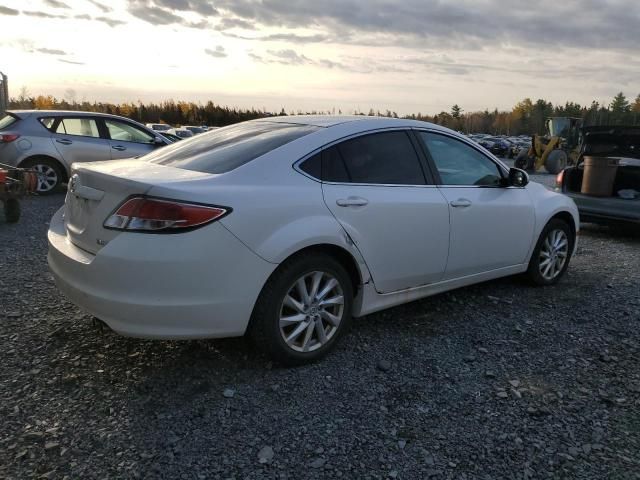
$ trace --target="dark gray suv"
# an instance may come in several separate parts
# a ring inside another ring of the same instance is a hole
[[[119,116],[87,112],[67,111],[27,110],[9,112],[0,119],[0,163],[16,166],[33,168],[39,173],[38,192],[42,194],[52,193],[67,181],[72,163],[129,158],[145,154],[159,147],[171,143],[168,139],[141,124]]]

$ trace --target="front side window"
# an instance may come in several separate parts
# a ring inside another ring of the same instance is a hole
[[[245,122],[211,131],[157,150],[143,157],[147,161],[169,166],[208,173],[217,174],[228,172],[290,142],[319,130],[321,127],[307,125],[262,121]]]
[[[424,142],[437,169],[443,185],[493,186],[501,186],[502,178],[498,165],[475,149],[458,140],[447,136],[426,132],[418,132]]]
[[[371,184],[404,185],[422,185],[426,183],[420,161],[407,133],[403,131],[392,131],[366,135],[345,141],[328,150],[323,160],[323,177],[325,181]]]
[[[134,126],[124,122],[109,120],[105,120],[105,124],[112,140],[127,142],[142,143],[151,143],[154,141],[154,137],[150,134],[137,128]]]
[[[95,119],[89,118],[62,118],[58,124],[55,133],[59,134],[81,136],[99,138],[100,136],[96,121]]]

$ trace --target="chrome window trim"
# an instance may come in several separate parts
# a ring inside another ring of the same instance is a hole
[[[372,134],[393,131],[403,131],[408,132],[413,129],[404,125],[403,127],[392,127],[378,128],[357,133],[345,136],[328,143],[316,149],[311,153],[294,162],[292,166],[294,170],[310,179],[322,184],[333,185],[369,186],[372,187],[409,187],[416,188],[421,187],[437,188],[439,185],[431,184],[390,184],[343,182],[331,182],[318,179],[305,172],[300,168],[300,164],[317,154],[322,152],[338,144],[351,139]],[[418,152],[416,152],[416,156],[419,157]],[[426,174],[425,181],[427,181]]]

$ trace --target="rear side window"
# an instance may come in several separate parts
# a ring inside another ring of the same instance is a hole
[[[322,156],[320,152],[306,160],[300,164],[300,169],[309,175],[317,179],[321,179]]]
[[[91,118],[86,118],[63,118],[58,124],[54,133],[79,136],[99,138],[100,136],[97,125],[96,120]]]
[[[215,174],[228,172],[290,142],[316,131],[320,128],[315,126],[269,122],[245,122],[198,135],[190,139],[182,141],[152,152],[143,158],[147,161],[173,167]]]
[[[7,128],[16,122],[17,122],[18,119],[12,115],[8,114],[0,118],[0,130],[3,130]]]
[[[328,151],[323,166],[323,178],[327,181],[372,184],[413,185],[424,185],[426,181],[418,156],[406,132],[399,131],[372,134],[345,141]]]
[[[55,118],[53,117],[48,117],[44,118],[40,118],[39,120],[42,125],[47,129],[53,132],[53,127],[55,122]]]

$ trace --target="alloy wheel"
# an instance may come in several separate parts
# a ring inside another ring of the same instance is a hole
[[[38,180],[37,189],[38,192],[48,192],[57,186],[58,182],[58,175],[55,170],[51,167],[47,165],[41,164],[37,164],[32,167],[36,172]]]
[[[569,241],[565,232],[560,229],[553,229],[546,237],[540,249],[539,258],[539,269],[540,273],[545,280],[553,280],[561,273],[567,261],[569,250]]]
[[[344,292],[338,280],[332,275],[326,272],[316,271],[305,274],[301,277],[290,287],[281,304],[279,322],[280,334],[287,345],[296,352],[311,352],[320,348],[332,339],[338,330],[344,314]]]

